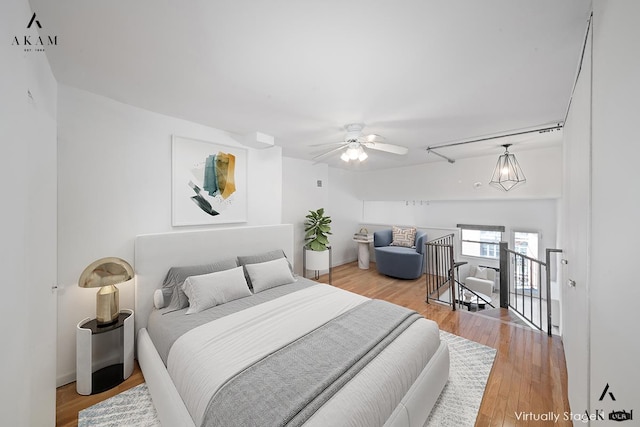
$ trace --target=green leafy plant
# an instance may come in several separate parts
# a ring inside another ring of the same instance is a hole
[[[308,215],[306,215],[305,226],[305,247],[314,251],[322,251],[327,250],[327,245],[329,244],[328,235],[332,234],[330,225],[331,221],[330,217],[324,215],[324,208],[321,208],[316,211],[310,210]]]

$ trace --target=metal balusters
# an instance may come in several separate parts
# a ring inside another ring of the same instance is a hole
[[[523,254],[508,249],[506,242],[501,242],[500,246],[501,286],[501,307],[506,308],[505,304],[521,316],[537,329],[544,330],[546,320],[546,332],[551,336],[551,295],[550,286],[551,282],[550,261],[550,252],[563,252],[558,249],[546,249],[546,262],[541,261]],[[542,293],[543,267],[545,269],[546,293]],[[538,303],[537,320],[534,316],[534,303]],[[543,315],[543,304],[546,304],[546,319]],[[512,264],[513,268],[511,275],[508,271]],[[506,286],[502,286],[503,280],[507,280]],[[527,311],[527,293],[529,306]],[[502,288],[506,288],[506,295]]]
[[[455,291],[454,287],[455,279],[453,268],[453,261],[454,251],[453,244],[455,235],[451,234],[428,242],[425,245],[426,279],[426,299],[427,303],[431,299],[450,304],[455,311]],[[441,288],[448,284],[449,301],[444,301],[440,299]]]

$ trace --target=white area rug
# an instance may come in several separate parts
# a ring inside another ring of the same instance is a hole
[[[90,407],[79,412],[78,419],[78,427],[119,427],[123,426],[152,427],[161,426],[146,385],[144,383],[137,386]]]
[[[449,379],[435,405],[425,425],[431,427],[457,427],[474,426],[486,385],[497,351],[492,348],[443,331],[440,331],[441,339],[448,343],[450,352],[450,374]]]
[[[497,351],[494,349],[446,332],[441,331],[441,339],[448,342],[450,353],[450,377],[425,426],[434,427],[453,426],[457,427],[474,426],[488,377]],[[161,426],[145,383],[133,388],[79,412],[79,427],[112,427],[129,426],[150,427]]]

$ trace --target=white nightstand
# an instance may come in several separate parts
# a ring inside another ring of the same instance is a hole
[[[76,333],[76,364],[77,372],[76,389],[79,394],[86,395],[99,393],[109,389],[121,383],[132,374],[134,361],[134,314],[132,310],[125,309],[120,311],[117,322],[106,326],[98,326],[95,319],[87,318],[78,323]],[[93,350],[94,339],[111,334],[119,334],[119,346],[120,358],[119,362],[94,371]]]

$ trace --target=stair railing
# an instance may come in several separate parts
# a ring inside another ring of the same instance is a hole
[[[428,303],[433,300],[450,305],[456,311],[456,298],[454,250],[454,234],[450,234],[427,242],[425,244],[424,258],[426,275],[426,302]]]
[[[532,326],[540,330],[546,330],[548,335],[552,333],[551,293],[551,270],[550,266],[552,253],[563,252],[559,249],[546,249],[545,262],[509,249],[507,242],[500,242],[500,306],[515,311]]]

